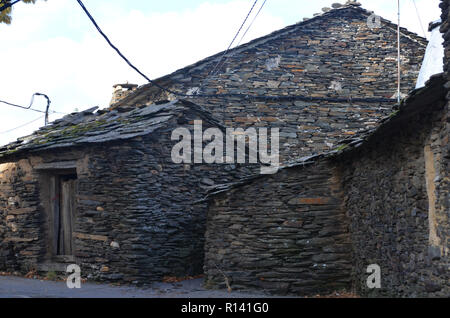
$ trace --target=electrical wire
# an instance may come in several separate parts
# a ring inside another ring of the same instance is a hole
[[[81,0],[77,0],[77,1],[85,13],[93,24],[97,30],[107,42],[117,53],[128,65],[149,82],[160,89],[175,95],[179,95],[179,94],[168,89],[160,85],[153,81],[142,72],[127,59],[121,52],[109,39],[96,22]]]
[[[423,26],[422,20],[420,14],[415,0],[412,0],[415,7],[415,8],[419,22],[423,33],[425,38],[427,38],[427,35]]]
[[[77,0],[78,3],[93,24],[97,30],[107,42],[111,48],[113,48],[120,57],[133,69],[150,83],[160,89],[176,96],[183,97],[191,97],[188,95],[179,93],[162,86],[152,80],[142,72],[128,60],[118,48],[112,43],[108,37],[102,30],[81,0]],[[235,36],[229,47],[222,57],[226,55],[237,37],[248,19],[256,4],[259,0],[255,0],[255,1],[251,9],[236,35]],[[210,95],[207,97],[217,97],[217,95]]]
[[[250,24],[240,39],[236,46],[236,47],[239,46],[253,25],[255,21],[259,15],[265,5],[267,1],[268,0],[264,0],[263,4],[262,5],[255,16]],[[232,57],[237,53],[235,51],[233,54],[226,56],[222,64],[219,68],[226,63],[227,60]],[[212,75],[218,75],[216,74],[218,73],[214,74]]]
[[[2,12],[7,9],[11,7],[17,3],[21,1],[22,0],[17,0],[9,3],[7,3],[1,7],[0,8],[0,12]]]
[[[6,105],[19,108],[26,110],[28,110],[40,113],[45,113],[45,111],[38,110],[36,109],[23,106],[11,103],[6,101],[0,100],[0,103],[6,104]]]
[[[264,1],[260,8],[249,25],[237,44],[236,47],[238,47],[241,43],[245,37],[248,32],[251,28],[265,5],[267,1],[268,0],[264,0]],[[225,64],[228,59],[233,57],[236,55],[237,51],[235,51],[231,54],[226,56],[222,63],[221,67]],[[209,77],[208,75],[202,82],[198,91],[200,91],[207,81]],[[220,67],[217,69],[220,70]]]
[[[393,102],[393,99],[381,98],[354,98],[350,97],[346,98],[336,98],[301,96],[302,95],[282,96],[256,95],[228,93],[230,94],[201,94],[189,95],[177,92],[162,86],[149,78],[128,60],[117,47],[113,45],[106,34],[100,28],[81,0],[77,0],[78,3],[98,31],[106,41],[127,64],[151,84],[160,89],[175,96],[183,98],[201,97],[216,98],[234,98],[232,97],[248,100],[258,100],[271,101],[280,100],[287,101],[285,100],[296,101],[317,101],[340,102],[354,102],[358,101],[369,103],[374,103]],[[247,20],[250,15],[251,11],[246,19]],[[254,4],[255,6],[257,1],[256,0]],[[245,24],[243,22],[242,28]]]
[[[259,0],[255,0],[251,8],[243,22],[238,31],[235,35],[233,39],[227,49],[224,53],[219,61],[215,66],[213,70],[208,74],[210,75],[214,75],[217,73],[215,73],[218,67],[221,63],[230,50],[234,42],[240,33],[242,29],[247,21],[252,12],[258,1]]]
[[[11,132],[27,126],[33,123],[38,121],[39,120],[40,120],[46,116],[44,115],[45,116],[40,116],[40,117],[32,121],[26,123],[22,125],[9,130],[0,132],[1,136],[3,134],[9,133]]]
[[[255,16],[246,30],[237,45],[238,46],[239,46],[253,25],[255,21],[264,7],[267,1],[268,0],[264,0],[263,4],[262,5]]]
[[[39,93],[35,93],[34,95],[33,93],[31,100],[30,105],[26,107],[26,106],[19,105],[2,100],[0,100],[0,103],[13,107],[19,108],[21,109],[28,110],[40,113],[46,113],[46,111],[39,110],[34,108],[31,108],[34,103],[34,97],[37,96],[44,96],[47,100],[49,106],[49,99],[47,95]],[[50,111],[47,113],[54,114],[58,114],[67,115],[67,113],[58,112],[54,111]]]

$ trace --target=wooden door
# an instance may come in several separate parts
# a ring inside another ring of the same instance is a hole
[[[76,179],[70,179],[62,177],[60,180],[60,190],[59,223],[58,253],[60,255],[73,255],[73,237],[72,239],[73,232],[74,218],[76,209],[75,205]]]

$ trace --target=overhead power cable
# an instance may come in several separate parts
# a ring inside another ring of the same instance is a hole
[[[32,108],[34,101],[35,96],[42,96],[45,94],[36,93],[32,95],[30,103],[27,107],[19,105],[12,103],[6,101],[0,100],[0,104],[1,103],[14,107],[21,108],[21,109],[35,111],[33,112],[45,113],[45,111],[40,110]]]
[[[7,2],[6,4],[1,7],[0,8],[0,12],[2,12],[7,9],[11,7],[17,3],[21,1],[22,0],[18,0],[11,2]]]
[[[242,36],[240,40],[237,45],[238,46],[239,46],[251,28],[261,12],[265,5],[267,1],[268,0],[264,0],[264,1],[257,13],[254,17],[250,24]]]
[[[77,0],[77,1],[85,13],[94,25],[97,30],[107,42],[117,53],[128,65],[149,82],[153,84],[155,86],[159,88],[172,94],[177,95],[177,93],[170,90],[160,85],[153,81],[142,72],[127,59],[121,52],[109,39],[96,22],[81,0]]]
[[[236,47],[238,47],[245,37],[248,32],[251,28],[265,5],[267,1],[268,0],[264,0],[264,1],[260,8],[249,25],[237,44]],[[216,73],[211,75],[217,75],[217,74],[222,66],[225,65],[226,61],[230,58],[234,57],[235,54],[236,56],[237,51],[235,50],[232,54],[226,55],[220,67],[218,66],[221,62],[220,60],[217,66],[216,64],[217,69]],[[206,84],[209,77],[208,75],[203,81],[200,86],[199,91],[200,91],[203,86]],[[225,119],[225,115],[224,113],[224,117]]]
[[[27,107],[11,103],[6,101],[0,100],[0,103],[6,104],[6,105],[19,108],[32,111],[40,113],[45,113],[45,111],[43,111]]]
[[[12,103],[6,101],[0,100],[0,103],[4,104],[9,106],[31,111],[45,114],[45,125],[47,125],[49,121],[48,115],[51,114],[61,114],[66,115],[66,113],[63,113],[49,110],[51,102],[50,98],[45,94],[39,93],[34,93],[32,96],[29,106],[24,106]],[[44,97],[47,101],[46,110],[44,111],[33,108],[32,107],[34,103],[35,99],[35,96],[40,96]]]
[[[218,67],[222,62],[222,61],[226,56],[230,50],[233,44],[240,33],[251,14],[258,1],[259,0],[255,0],[255,1],[239,29],[235,35],[233,39],[229,45],[227,49],[222,56],[211,72],[210,71],[209,75],[215,75],[215,73]]]
[[[255,21],[259,15],[265,5],[267,1],[268,0],[264,0],[263,4],[262,5],[246,30],[240,39],[236,46],[236,47],[240,45],[243,40],[253,25]],[[235,51],[233,54],[227,55],[221,64],[222,64],[218,69],[224,65],[229,58],[234,56],[236,53]],[[211,74],[213,75],[217,75],[217,71],[215,74]]]
[[[0,134],[4,134],[9,133],[11,132],[27,126],[42,119],[42,118],[46,116],[44,115],[45,116],[40,116],[40,117],[32,121],[26,123],[22,125],[9,130],[0,132]]]
[[[427,33],[425,31],[422,21],[417,5],[415,0],[412,0],[415,7],[415,8],[419,22],[420,25],[425,38],[427,38]]]
[[[271,101],[280,100],[287,101],[287,100],[294,101],[317,101],[340,102],[355,102],[359,101],[369,103],[374,103],[393,102],[393,99],[379,98],[354,98],[350,97],[346,98],[340,98],[314,97],[297,95],[287,96],[276,96],[262,95],[238,94],[233,93],[225,94],[200,94],[190,95],[177,92],[162,86],[152,80],[142,72],[127,59],[116,46],[114,46],[107,36],[98,25],[81,0],[77,0],[77,1],[85,13],[98,31],[107,42],[127,64],[150,83],[161,90],[178,97],[185,98],[199,97],[218,98],[238,98],[248,100],[260,100]]]

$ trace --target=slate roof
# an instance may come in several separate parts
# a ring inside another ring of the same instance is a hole
[[[319,14],[315,14],[313,18],[306,18],[302,21],[253,40],[229,50],[228,54],[230,55],[247,50],[270,41],[275,40],[287,34],[294,32],[300,28],[307,28],[308,24],[318,20],[332,17],[344,10],[353,10],[368,17],[374,13],[363,8],[360,3],[349,1],[345,4],[335,6],[328,11],[323,12]],[[173,83],[177,83],[183,76],[186,73],[213,65],[223,58],[225,51],[223,51],[180,69],[170,74],[161,77],[154,80],[154,82],[165,87],[169,86]],[[112,106],[132,105],[145,98],[149,92],[154,90],[159,91],[159,88],[150,83],[139,87],[133,92]],[[427,46],[427,40],[415,33],[410,31],[402,27],[400,29],[401,34],[412,41],[419,43],[425,47]],[[381,21],[384,23],[385,27],[389,27],[395,32],[397,32],[397,25],[390,21],[381,17]]]
[[[446,96],[446,91],[444,88],[446,81],[443,73],[432,75],[424,87],[413,90],[401,103],[396,112],[389,116],[381,119],[376,127],[363,131],[356,135],[344,139],[340,142],[338,147],[331,151],[315,155],[298,158],[297,160],[279,168],[278,172],[289,169],[308,166],[317,162],[322,159],[332,159],[355,150],[368,143],[379,134],[386,132],[398,125],[399,121],[404,121],[416,114],[427,110],[430,105],[436,105],[437,101],[441,100],[445,102]],[[255,180],[269,177],[272,175],[254,175],[256,176],[246,177],[236,182],[212,186],[205,198],[195,203],[208,201],[215,196],[228,191],[232,189],[241,187],[249,184]]]
[[[94,112],[99,108],[95,107],[78,113],[73,113],[53,122],[52,124],[42,128],[28,136],[20,138],[16,141],[0,147],[0,159],[21,153],[71,147],[82,145],[103,143],[109,141],[124,140],[150,134],[163,127],[176,115],[189,109],[199,114],[203,119],[219,128],[223,128],[221,124],[210,116],[208,112],[199,106],[187,101],[177,100],[170,102],[158,103],[139,108],[118,108],[113,110],[107,109]]]

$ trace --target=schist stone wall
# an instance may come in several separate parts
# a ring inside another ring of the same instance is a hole
[[[276,175],[250,180],[225,192],[219,192],[211,196],[207,220],[205,270],[209,284],[219,287],[244,288],[263,288],[276,294],[290,293],[304,295],[330,292],[341,289],[353,289],[363,296],[389,296],[404,297],[431,296],[446,297],[450,295],[448,220],[449,172],[447,113],[442,92],[436,95],[436,90],[443,90],[440,85],[409,99],[407,106],[380,128],[361,146],[325,160],[317,160],[314,164],[284,169]],[[372,263],[381,267],[381,289],[369,289],[367,285],[367,269]]]
[[[338,172],[325,162],[319,164],[287,169],[275,175],[257,179],[223,193],[213,196],[208,213],[205,250],[205,271],[208,285],[236,289],[247,288],[261,288],[277,294],[286,294],[309,295],[351,288],[351,249],[348,219],[343,208],[343,197]]]
[[[371,29],[366,22],[371,13],[354,4],[330,12],[279,31],[233,50],[219,69],[219,75],[208,76],[223,54],[211,57],[157,80],[160,85],[184,94],[192,94],[192,100],[207,109],[228,127],[248,127],[252,126],[281,127],[280,144],[281,158],[283,162],[294,160],[298,157],[334,149],[338,139],[375,125],[377,120],[392,112],[393,103],[350,101],[356,98],[395,98],[397,87],[396,83],[397,65],[397,39],[396,26],[383,19],[380,28]],[[402,28],[402,93],[406,94],[414,88],[426,46],[426,40]],[[151,84],[138,89],[113,107],[120,105],[138,106],[147,104],[157,100],[174,98]],[[202,94],[233,94],[275,96],[285,98],[281,100],[255,100],[229,96],[216,98],[195,96],[196,91]],[[342,102],[322,101],[303,102],[295,100],[295,96],[343,98]]]
[[[0,165],[0,269],[3,270],[7,269],[14,270],[19,269],[18,260],[24,260],[23,269],[25,271],[32,268],[33,264],[37,264],[39,256],[42,252],[43,241],[42,234],[40,230],[42,221],[38,208],[40,199],[39,195],[37,179],[33,174],[32,166],[28,160],[22,160],[16,163],[8,163]]]
[[[345,204],[351,224],[350,228],[355,270],[355,286],[360,294],[371,296],[398,296],[403,297],[434,296],[449,297],[450,293],[448,226],[449,207],[448,203],[449,191],[448,182],[449,176],[448,133],[446,133],[447,117],[443,100],[434,100],[428,96],[428,100],[415,101],[422,107],[420,111],[407,110],[397,118],[381,129],[361,148],[340,158],[345,196]],[[366,270],[371,263],[381,266],[381,289],[368,289],[366,282],[367,277]]]
[[[169,125],[150,135],[130,140],[56,151],[48,151],[28,154],[25,159],[16,158],[0,165],[0,270],[27,272],[34,269],[41,271],[65,271],[64,262],[81,265],[82,276],[97,280],[120,281],[130,283],[143,283],[169,276],[180,277],[202,273],[206,207],[204,203],[195,206],[191,203],[201,199],[208,188],[216,183],[236,181],[236,175],[245,175],[247,169],[231,165],[174,164],[171,158],[171,149],[176,142],[170,140],[173,127],[186,127],[192,129],[192,122],[195,117],[180,114],[179,118],[172,119]],[[73,237],[74,253],[72,258],[56,257],[51,251],[52,239],[49,234],[50,220],[48,204],[57,198],[45,197],[45,190],[48,186],[46,177],[56,171],[41,169],[51,166],[51,162],[69,162],[76,161],[77,186],[76,197],[76,212]]]

